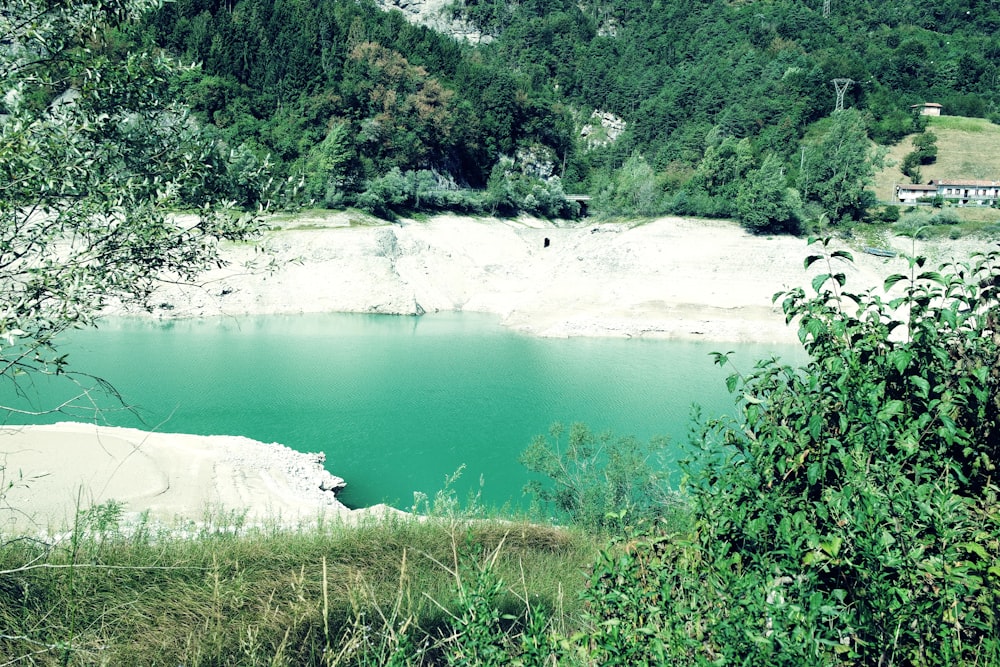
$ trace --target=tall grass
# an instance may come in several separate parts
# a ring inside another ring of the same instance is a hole
[[[946,116],[930,117],[928,125],[933,130],[943,129],[956,130],[973,133],[978,133],[995,131],[996,127],[987,119],[958,116]]]
[[[505,642],[517,640],[521,628],[538,618],[562,634],[575,632],[584,626],[579,594],[586,581],[585,568],[597,555],[596,541],[579,532],[521,523],[482,521],[387,519],[354,525],[328,524],[292,531],[248,529],[235,533],[206,531],[197,539],[153,530],[74,530],[72,539],[56,544],[26,539],[9,540],[0,547],[0,665],[345,665],[430,664],[439,661],[469,635],[468,612],[471,602],[488,583]]]

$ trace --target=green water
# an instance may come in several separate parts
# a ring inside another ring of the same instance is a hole
[[[140,414],[119,411],[101,413],[101,422],[171,432],[242,435],[266,442],[279,442],[303,451],[325,451],[329,470],[349,481],[341,499],[353,507],[385,501],[408,509],[415,491],[434,493],[446,477],[464,464],[459,493],[481,488],[486,504],[521,503],[526,474],[516,458],[536,434],[546,433],[553,422],[585,422],[593,428],[645,438],[670,435],[675,459],[683,454],[692,402],[699,404],[707,415],[731,412],[732,402],[724,387],[725,372],[712,364],[708,352],[734,349],[731,344],[617,339],[541,339],[511,332],[486,315],[446,313],[417,318],[339,314],[178,321],[164,324],[140,320],[112,320],[95,330],[74,332],[67,346],[73,367],[107,379]],[[29,386],[27,394],[34,406],[44,406],[71,395],[68,384]],[[774,353],[792,355],[793,349],[770,346],[738,346],[741,367],[749,369],[756,358]],[[5,388],[0,393],[1,404],[25,403]],[[83,409],[77,417],[94,420],[94,415]],[[8,422],[24,422],[22,417],[10,416]]]

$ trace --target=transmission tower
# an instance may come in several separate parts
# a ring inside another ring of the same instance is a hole
[[[831,0],[824,0],[823,9],[823,17],[827,19],[830,15],[831,9]]]
[[[844,97],[845,93],[849,87],[854,81],[848,78],[839,78],[831,80],[836,90],[836,104],[835,111],[841,111],[844,107]]]

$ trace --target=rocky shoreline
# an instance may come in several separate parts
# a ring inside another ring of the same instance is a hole
[[[346,486],[346,481],[326,470],[324,454],[302,453],[278,443],[265,443],[239,436],[205,436],[149,432],[136,429],[98,426],[84,423],[64,422],[52,425],[0,427],[0,448],[7,485],[0,508],[0,533],[56,534],[74,525],[78,511],[112,502],[121,510],[123,524],[135,526],[145,522],[173,531],[196,532],[215,522],[215,529],[230,530],[236,525],[292,527],[324,518],[347,521],[393,511],[385,506],[352,511],[339,501],[336,494]]]
[[[557,223],[535,219],[501,220],[444,215],[420,221],[405,220],[389,223],[358,214],[315,212],[279,222],[263,241],[262,248],[235,246],[225,249],[229,266],[210,272],[198,286],[165,285],[154,294],[147,310],[112,311],[162,318],[341,312],[417,315],[441,311],[465,311],[495,314],[504,325],[527,334],[552,337],[589,336],[680,338],[738,342],[794,343],[797,337],[772,299],[776,292],[808,284],[814,274],[829,269],[818,264],[806,273],[802,259],[816,251],[802,238],[752,236],[730,221],[672,218],[638,222],[597,222]],[[878,257],[853,248],[855,262],[838,266],[854,289],[878,288],[887,275],[907,269],[903,257]],[[972,251],[987,249],[987,242],[971,239],[943,244],[924,244],[916,251],[932,255],[932,262],[967,258]],[[887,251],[910,253],[912,240],[899,238],[885,242]],[[852,249],[847,243],[835,243],[836,248]]]
[[[355,212],[304,215],[277,221],[260,248],[242,244],[224,248],[228,266],[209,272],[199,285],[164,284],[145,309],[111,308],[109,314],[164,318],[343,312],[419,315],[439,311],[466,311],[496,314],[504,325],[531,335],[681,338],[738,342],[796,342],[796,332],[771,299],[777,291],[808,285],[813,274],[830,270],[821,263],[803,272],[803,258],[814,251],[802,238],[750,236],[730,221],[666,218],[639,223],[610,222],[562,224],[532,219],[488,220],[449,215],[387,224]],[[0,430],[0,447],[6,471],[25,470],[31,483],[8,488],[5,503],[48,527],[72,522],[78,489],[87,489],[90,506],[111,499],[163,521],[196,521],[212,508],[240,512],[243,522],[291,525],[326,515],[345,520],[394,511],[384,506],[351,512],[335,498],[345,481],[326,471],[322,457],[237,437],[150,433],[131,429],[111,429],[88,424],[62,424],[50,427],[8,427]],[[855,262],[834,267],[846,274],[851,289],[878,288],[887,275],[908,269],[904,257],[868,254],[854,248]],[[932,266],[993,248],[997,244],[979,239],[915,246],[910,239],[890,239],[886,250],[929,254]]]

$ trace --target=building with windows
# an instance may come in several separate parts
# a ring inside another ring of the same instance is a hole
[[[945,201],[957,206],[996,206],[1000,200],[1000,181],[947,179],[931,180],[928,184],[898,184],[895,189],[897,201],[901,204],[914,205],[931,202],[935,197],[939,197]]]
[[[896,198],[900,204],[915,205],[922,203],[928,203],[928,201],[937,195],[937,187],[933,185],[913,184],[897,184],[895,188]]]

